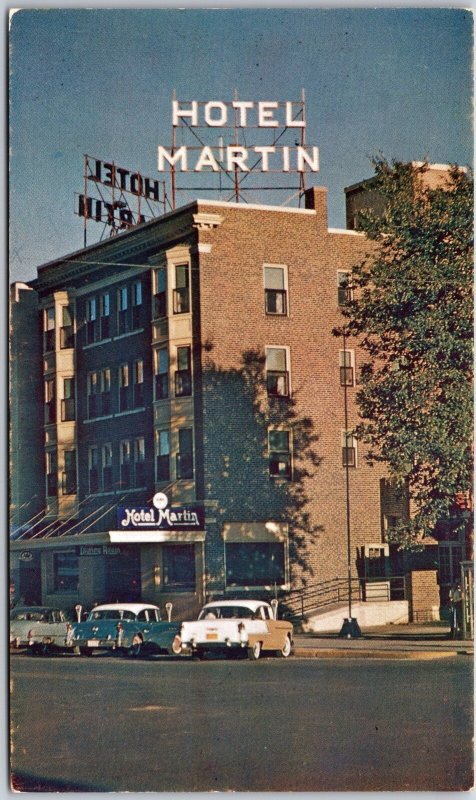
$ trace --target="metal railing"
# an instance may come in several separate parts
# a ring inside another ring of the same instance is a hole
[[[346,603],[349,599],[349,582],[347,577],[336,577],[334,579],[307,586],[300,589],[292,590],[282,595],[280,602],[282,618],[303,618],[307,615],[328,607]],[[371,602],[398,600],[406,600],[405,580],[403,576],[363,578],[358,577],[352,578],[350,584],[352,602],[362,601]]]

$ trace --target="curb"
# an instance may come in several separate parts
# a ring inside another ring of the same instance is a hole
[[[459,655],[471,655],[470,653],[462,651],[406,651],[378,650],[323,648],[295,648],[293,652],[295,657],[307,659],[334,659],[345,658],[384,659],[429,660],[453,657]]]

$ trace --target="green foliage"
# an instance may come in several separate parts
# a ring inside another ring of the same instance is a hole
[[[426,164],[420,166],[377,159],[374,163],[376,174],[371,187],[382,194],[386,203],[383,215],[367,212],[361,214],[360,227],[375,245],[373,252],[352,272],[353,298],[345,309],[347,334],[358,338],[368,358],[361,371],[357,397],[361,419],[355,433],[369,446],[369,461],[386,462],[391,477],[401,486],[407,486],[415,513],[409,525],[397,532],[401,548],[411,546],[423,535],[431,533],[442,521],[454,526],[465,524],[464,514],[454,515],[455,494],[472,491],[473,231],[473,177],[455,166],[450,169],[446,183],[433,189],[425,185]]]

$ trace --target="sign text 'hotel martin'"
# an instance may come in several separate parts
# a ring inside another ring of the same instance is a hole
[[[123,507],[118,507],[118,524],[121,529],[134,530],[166,530],[170,531],[185,530],[198,530],[204,527],[204,513],[202,508],[193,506],[181,507],[169,507],[167,495],[159,492],[153,498],[153,507],[135,507],[131,508]]]
[[[223,171],[249,172],[258,169],[262,172],[319,172],[319,155],[317,146],[306,147],[302,142],[293,147],[277,145],[280,134],[274,136],[272,144],[257,144],[253,146],[241,146],[237,142],[225,145],[222,135],[214,146],[205,145],[200,148],[174,145],[169,148],[158,145],[158,172],[165,172],[169,167],[182,172]],[[306,126],[304,115],[295,112],[293,102],[235,100],[231,102],[213,101],[205,102],[189,101],[185,104],[172,100],[172,130],[182,127],[190,129],[197,128],[232,129],[237,137],[240,130],[251,127],[260,131],[293,129],[303,133]],[[193,150],[196,157],[192,165],[189,150]]]

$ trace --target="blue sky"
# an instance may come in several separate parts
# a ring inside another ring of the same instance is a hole
[[[75,193],[82,192],[83,154],[87,153],[156,178],[157,144],[170,145],[172,92],[184,100],[231,100],[235,88],[241,100],[297,100],[306,89],[307,141],[320,147],[320,171],[312,181],[329,188],[329,225],[343,228],[345,221],[343,188],[372,174],[371,157],[379,152],[392,159],[472,164],[472,14],[468,11],[451,9],[215,9],[118,9],[84,9],[22,10],[12,17],[10,32],[10,280],[31,280],[39,264],[81,248],[83,240],[83,223],[75,213]],[[88,223],[88,244],[99,238],[103,226]]]

